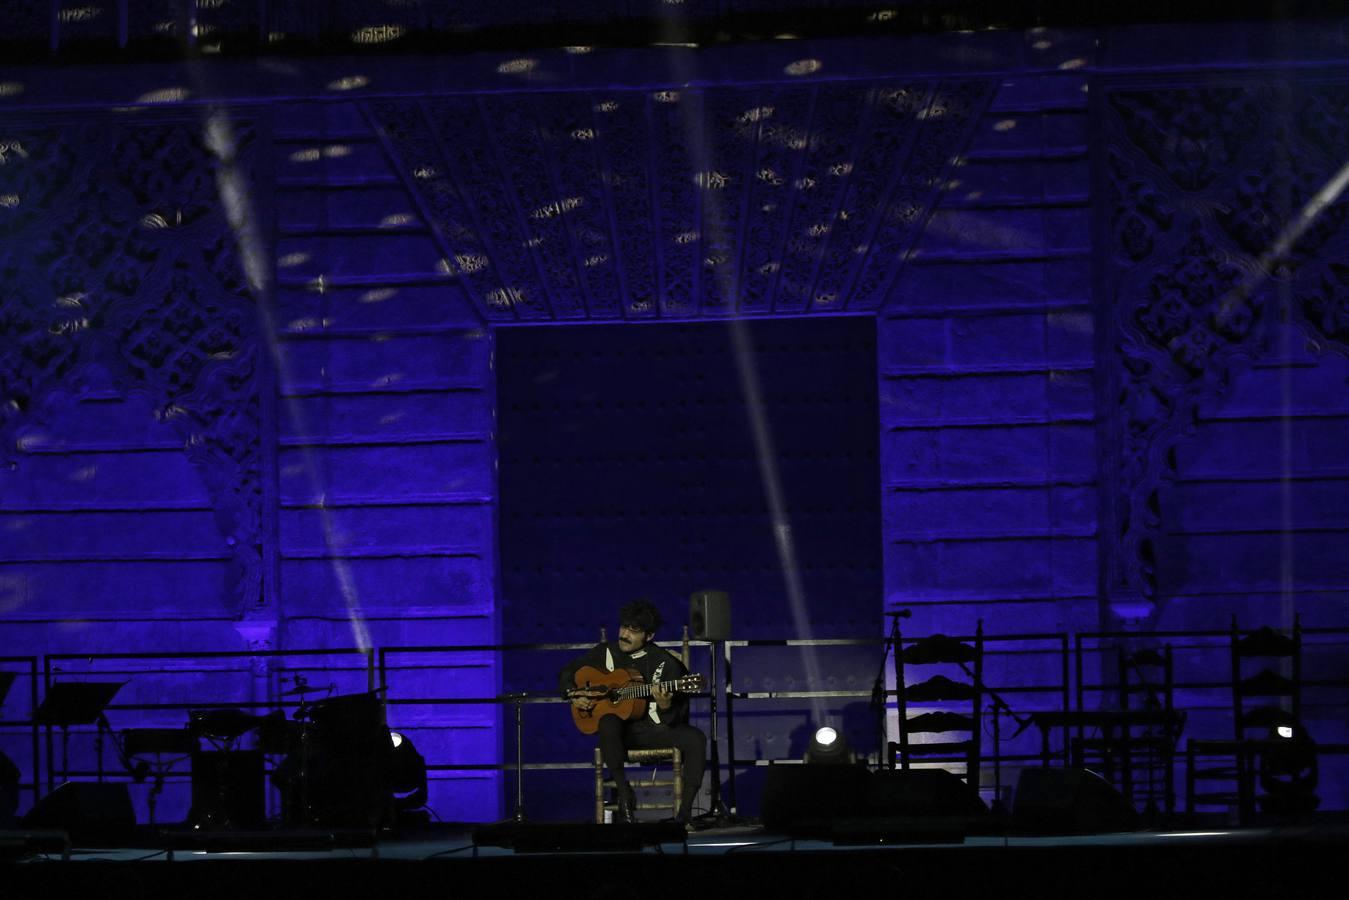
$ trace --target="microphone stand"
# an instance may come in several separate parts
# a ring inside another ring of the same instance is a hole
[[[903,677],[899,665],[899,618],[911,618],[912,610],[905,609],[892,613],[885,614],[892,619],[890,630],[883,643],[883,652],[873,686],[870,704],[877,718],[877,734],[878,738],[877,768],[891,768],[888,751],[887,706],[886,702],[885,677],[886,663],[893,647],[896,663],[896,678]]]
[[[711,823],[713,827],[725,827],[739,822],[736,816],[727,809],[722,799],[720,787],[721,767],[718,732],[718,706],[717,702],[718,684],[718,657],[725,652],[718,653],[722,643],[713,639],[710,643],[711,651],[710,688],[709,692],[710,708],[710,750],[707,767],[711,776],[709,806],[708,812],[696,817],[699,821]],[[728,747],[730,754],[734,759],[734,747]],[[732,762],[731,769],[732,779],[734,766]]]
[[[505,698],[513,702],[516,737],[516,761],[515,765],[516,785],[516,793],[514,811],[510,821],[517,823],[522,823],[527,821],[524,809],[523,777],[523,705],[528,696],[525,692],[506,693]]]
[[[1005,815],[1007,811],[1003,808],[1002,797],[1001,762],[999,710],[1005,711],[1018,727],[1011,737],[1015,739],[1034,723],[1032,716],[1020,717],[1002,697],[979,678],[962,662],[960,667],[982,693],[988,695],[992,702],[994,753],[994,801],[992,810],[995,815]]]

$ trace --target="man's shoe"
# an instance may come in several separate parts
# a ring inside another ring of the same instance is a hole
[[[668,817],[661,820],[662,823],[677,823],[684,826],[685,831],[691,831],[695,830],[694,826],[688,816],[680,814],[674,816]]]
[[[613,820],[614,824],[625,824],[635,822],[636,800],[633,790],[630,785],[619,785],[617,789],[617,806],[614,811]]]

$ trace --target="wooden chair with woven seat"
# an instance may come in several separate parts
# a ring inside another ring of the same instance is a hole
[[[650,778],[628,780],[635,791],[643,792],[657,788],[669,788],[669,802],[643,801],[639,792],[635,811],[652,810],[668,810],[671,817],[678,815],[683,789],[683,761],[681,752],[676,747],[627,750],[626,761],[631,766],[653,766]],[[600,749],[596,747],[594,751],[595,823],[604,824],[605,814],[618,808],[617,798],[614,794],[615,782],[610,778],[606,778]],[[690,665],[689,628],[684,625],[680,658],[687,671]],[[670,774],[662,776],[656,769],[664,762],[670,763]],[[601,642],[607,641],[605,629],[601,628]]]
[[[1193,815],[1199,805],[1236,807],[1239,823],[1249,823],[1256,807],[1255,786],[1256,763],[1261,753],[1282,748],[1282,742],[1267,737],[1277,729],[1301,727],[1301,664],[1302,634],[1299,618],[1295,616],[1291,633],[1282,633],[1266,626],[1243,635],[1232,617],[1230,645],[1233,736],[1229,739],[1189,739],[1186,749],[1187,813]],[[1291,675],[1281,675],[1267,664],[1253,675],[1246,675],[1245,663],[1262,660],[1286,661]],[[1204,791],[1201,782],[1227,783],[1230,787]],[[1254,729],[1260,736],[1251,736]]]
[[[1174,764],[1177,744],[1186,719],[1185,714],[1174,707],[1174,668],[1172,648],[1168,646],[1131,649],[1122,646],[1117,649],[1116,697],[1118,721],[1101,727],[1096,735],[1083,735],[1081,726],[1072,743],[1071,761],[1074,766],[1095,769],[1119,789],[1122,795],[1154,822],[1175,812]]]
[[[905,648],[901,637],[898,644],[903,676],[897,683],[898,741],[889,743],[890,765],[907,770],[916,762],[963,764],[964,772],[957,772],[976,790],[979,786],[980,745],[983,684],[983,636],[981,620],[972,640],[954,638],[939,634],[919,639]],[[910,667],[957,666],[970,681],[956,681],[942,674],[936,674],[918,683],[907,684]],[[915,742],[914,735],[967,734],[963,739]],[[911,704],[954,706],[963,711],[941,708],[910,715]]]

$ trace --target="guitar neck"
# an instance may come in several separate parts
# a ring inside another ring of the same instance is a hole
[[[650,697],[652,689],[658,685],[664,690],[675,691],[681,679],[674,680],[652,683],[638,683],[626,685],[617,692],[623,697]]]

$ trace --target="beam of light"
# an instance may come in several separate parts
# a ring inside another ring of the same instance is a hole
[[[768,416],[754,350],[745,322],[739,312],[738,272],[733,264],[706,268],[704,277],[716,277],[720,295],[732,303],[735,313],[727,322],[737,374],[744,399],[755,450],[758,471],[768,507],[773,541],[795,634],[807,639],[813,636],[807,598],[789,516],[772,429]],[[690,114],[686,104],[681,115],[691,153],[694,172],[716,172],[710,145],[701,120]],[[669,55],[672,81],[677,88],[652,94],[658,102],[677,102],[680,98],[680,89],[694,83],[693,54],[675,53]],[[808,690],[819,690],[823,684],[818,652],[814,646],[802,647]],[[724,221],[720,208],[724,201],[719,190],[703,189],[702,198],[705,219]],[[825,724],[826,710],[822,698],[811,697],[811,721],[816,726]],[[673,17],[664,22],[666,43],[679,41]]]
[[[1275,262],[1286,255],[1320,215],[1340,198],[1349,186],[1349,162],[1346,162],[1322,187],[1311,196],[1298,212],[1284,227],[1271,246],[1257,257],[1255,273],[1248,276],[1220,301],[1218,317],[1220,321],[1235,312],[1236,308],[1252,296],[1259,285],[1268,275]],[[1280,433],[1281,483],[1280,505],[1281,525],[1280,577],[1281,617],[1284,627],[1291,628],[1295,614],[1293,536],[1292,458],[1293,454],[1291,404],[1292,400],[1291,370],[1284,366],[1281,385],[1283,414]],[[1281,329],[1282,350],[1285,358],[1290,355],[1292,334],[1287,326]],[[1281,306],[1289,308],[1291,285],[1284,281],[1279,287]],[[1282,667],[1286,676],[1289,672],[1290,662],[1285,660]]]
[[[235,239],[239,256],[278,381],[282,384],[289,379],[289,364],[280,347],[278,327],[269,304],[272,285],[268,257],[258,225],[256,209],[247,176],[237,160],[238,144],[230,118],[223,109],[205,109],[203,126],[205,143],[218,160],[216,186],[222,208]],[[372,653],[372,644],[358,591],[349,563],[334,552],[329,560],[345,607],[355,646],[364,654]],[[318,498],[318,512],[325,545],[329,550],[338,549],[344,542],[337,532],[325,502],[326,495],[312,451],[308,446],[300,448],[310,496]],[[208,96],[204,66],[189,59],[187,69],[199,96]],[[362,76],[354,76],[329,85],[332,90],[347,90],[363,86],[369,81]],[[285,401],[300,433],[308,433],[303,413],[294,399]],[[280,598],[268,598],[273,610]]]
[[[1287,254],[1315,220],[1349,188],[1349,162],[1345,163],[1303,206],[1296,216],[1285,226],[1271,246],[1257,257],[1256,274],[1248,276],[1221,301],[1219,315],[1226,316],[1254,292],[1259,282],[1264,280],[1275,261]]]

